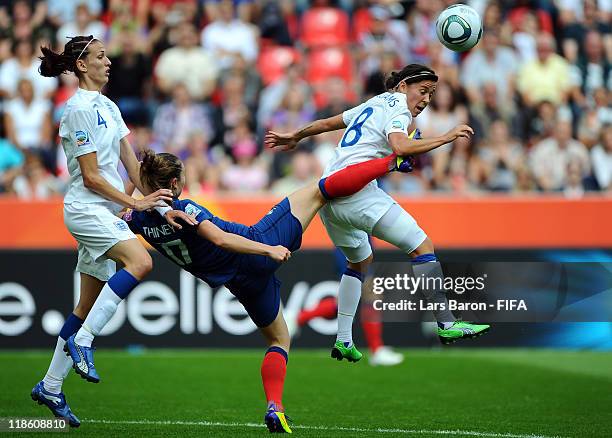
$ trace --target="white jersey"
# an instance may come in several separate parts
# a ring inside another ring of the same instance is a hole
[[[120,157],[120,140],[130,132],[123,120],[117,106],[107,97],[96,91],[88,91],[80,88],[67,102],[66,107],[60,123],[59,135],[67,158],[67,163],[70,176],[70,187],[64,199],[64,204],[70,204],[76,201],[83,203],[104,203],[112,210],[118,210],[121,206],[88,189],[84,185],[81,171],[77,158],[88,153],[97,152],[98,171],[102,177],[115,188],[123,192],[124,188],[123,182],[118,170],[118,165]]]
[[[344,112],[342,116],[347,128],[335,151],[334,156],[324,170],[323,178],[347,166],[376,158],[381,158],[391,154],[392,150],[388,142],[388,135],[393,132],[401,132],[408,135],[408,130],[412,120],[412,116],[407,106],[406,96],[401,93],[395,93],[385,92],[372,98],[358,106]],[[369,184],[376,185],[375,181]]]

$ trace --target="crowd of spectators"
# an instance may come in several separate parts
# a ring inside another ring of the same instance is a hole
[[[137,152],[145,148],[175,153],[185,161],[188,193],[267,192],[282,196],[319,176],[343,133],[326,133],[305,141],[299,151],[288,155],[263,148],[261,139],[267,130],[289,131],[318,118],[334,115],[382,91],[384,75],[413,61],[432,66],[441,77],[432,104],[416,120],[425,137],[439,135],[461,123],[469,123],[477,133],[471,141],[461,139],[418,158],[418,167],[411,175],[391,174],[381,182],[387,191],[410,195],[436,192],[459,193],[562,193],[574,199],[588,192],[612,195],[612,2],[608,0],[466,0],[483,16],[484,36],[477,47],[465,54],[451,52],[436,41],[435,20],[440,11],[454,1],[434,0],[51,0],[0,0],[0,192],[27,198],[43,198],[64,192],[68,180],[65,159],[56,134],[64,103],[78,87],[74,75],[46,79],[38,74],[40,46],[51,46],[60,52],[70,36],[90,34],[105,42],[112,63],[110,80],[103,92],[116,102],[131,130],[130,139]]]

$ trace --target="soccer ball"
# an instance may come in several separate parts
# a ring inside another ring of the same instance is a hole
[[[436,23],[436,29],[438,38],[443,45],[454,51],[460,52],[468,50],[475,46],[481,38],[482,34],[482,22],[480,16],[472,7],[462,4],[457,4],[447,7],[438,17]]]

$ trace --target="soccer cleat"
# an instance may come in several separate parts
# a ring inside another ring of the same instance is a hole
[[[397,156],[396,159],[395,165],[392,171],[397,171],[403,173],[408,173],[413,171],[416,164],[415,158],[411,155],[407,156]],[[409,138],[412,139],[417,140],[422,138],[421,132],[417,127],[409,134]]]
[[[473,338],[483,335],[490,329],[490,325],[480,324],[473,324],[469,322],[461,321],[455,321],[452,326],[447,329],[438,328],[437,332],[440,340],[444,344],[450,344],[460,339]]]
[[[403,173],[408,173],[413,171],[415,164],[415,160],[413,156],[397,156],[395,165],[392,171],[397,171]]]
[[[67,339],[63,350],[69,354],[73,361],[73,369],[84,379],[93,383],[99,383],[100,378],[95,368],[93,356],[94,348],[82,346],[76,343],[74,339],[76,335],[73,335]]]
[[[404,358],[403,354],[399,353],[395,351],[390,347],[386,346],[381,346],[371,355],[369,357],[369,364],[372,366],[392,366],[397,365],[403,362]]]
[[[358,350],[353,343],[337,341],[331,351],[331,357],[336,359],[340,361],[345,358],[350,362],[356,362],[360,360],[363,355]]]
[[[276,404],[272,402],[268,406],[268,408],[264,418],[265,423],[270,433],[292,433],[289,423],[291,420],[283,411],[277,408]]]
[[[43,381],[41,381],[31,390],[31,398],[40,405],[46,405],[55,417],[60,417],[66,419],[71,427],[80,427],[80,421],[72,412],[66,401],[63,393],[56,394],[49,392],[44,389]]]

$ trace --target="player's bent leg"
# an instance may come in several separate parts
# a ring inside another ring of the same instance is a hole
[[[267,350],[261,365],[261,373],[264,390],[267,402],[267,407],[264,421],[268,429],[272,433],[292,433],[289,423],[290,419],[285,415],[282,400],[290,343],[290,339],[286,324],[280,309],[275,319],[270,325],[259,329],[266,339],[269,348]]]
[[[438,324],[437,332],[440,340],[445,345],[453,343],[458,340],[475,338],[484,334],[489,331],[491,325],[483,324],[476,324],[465,321],[457,321],[455,317],[448,308],[448,302],[446,298],[446,294],[441,290],[422,290],[423,294],[428,301],[438,304],[443,304],[443,308],[433,312]],[[442,280],[439,284],[443,284],[444,276],[441,266],[434,253],[433,243],[428,237],[421,245],[411,253],[413,265],[413,271],[416,276],[425,276],[439,278]]]
[[[322,206],[327,202],[321,193],[316,183],[313,183],[289,195],[288,198],[290,205],[292,214],[298,219],[302,226],[302,233],[306,230],[312,220]]]
[[[95,368],[93,354],[95,350],[91,347],[94,337],[98,335],[115,313],[122,300],[137,286],[139,282],[152,268],[152,261],[149,254],[135,237],[127,240],[119,241],[106,252],[106,257],[124,264],[125,268],[115,273],[102,288],[90,311],[78,332],[67,340],[65,349],[70,355],[73,361],[73,367],[78,374],[87,381],[97,383],[101,380]]]

